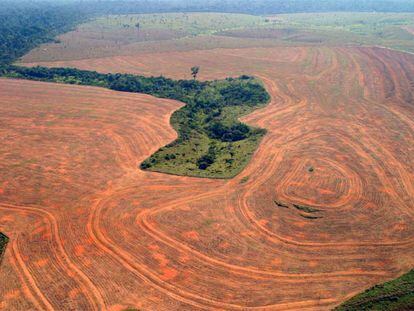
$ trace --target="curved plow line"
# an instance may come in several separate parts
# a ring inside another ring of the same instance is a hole
[[[22,290],[28,299],[36,306],[38,310],[48,310],[53,311],[54,307],[50,303],[48,299],[43,295],[41,291],[37,286],[35,281],[19,253],[17,242],[18,241],[18,237],[12,242],[11,249],[12,253],[10,257],[10,261],[15,271],[22,283]]]
[[[140,264],[133,259],[129,253],[118,247],[104,236],[101,231],[99,226],[100,220],[100,213],[103,206],[116,195],[123,194],[122,189],[117,191],[113,191],[104,199],[98,199],[92,208],[92,212],[88,222],[88,232],[93,240],[101,249],[107,253],[117,261],[125,268],[141,279],[162,292],[176,300],[199,308],[211,310],[223,309],[236,310],[265,310],[269,308],[280,308],[280,310],[297,309],[298,304],[302,306],[302,302],[298,303],[277,304],[264,306],[251,307],[247,307],[239,305],[219,302],[213,299],[206,298],[196,294],[188,292],[166,282],[161,279],[154,273],[148,270],[148,268]],[[331,304],[337,300],[332,299],[324,299],[315,304]],[[312,308],[316,302],[307,302],[304,307],[309,303],[309,308]],[[209,196],[204,194],[196,197],[198,199]],[[224,190],[218,190],[217,194]]]
[[[40,208],[35,207],[21,206],[9,204],[1,204],[0,209],[10,210],[20,212],[32,213],[37,215],[47,220],[49,224],[50,229],[52,233],[59,252],[65,261],[63,263],[60,256],[56,256],[60,266],[65,271],[74,271],[78,276],[77,280],[80,285],[82,285],[84,294],[87,296],[89,301],[94,308],[95,309],[105,309],[105,303],[100,293],[91,281],[76,265],[72,263],[69,257],[64,249],[60,238],[57,221],[54,216],[50,213]],[[94,297],[90,297],[91,293],[92,293]],[[87,287],[91,290],[86,290]]]

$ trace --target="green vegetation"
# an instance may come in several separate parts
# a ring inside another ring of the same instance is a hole
[[[414,35],[407,30],[414,27],[414,13],[394,13],[336,12],[334,13],[311,13],[281,14],[267,17],[241,14],[206,13],[175,13],[126,15],[103,17],[86,25],[91,29],[98,26],[103,27],[102,31],[109,31],[111,25],[119,27],[132,26],[139,22],[141,29],[165,29],[174,30],[193,35],[219,35],[231,37],[272,40],[283,43],[320,44],[345,44],[382,46],[401,50],[414,52]],[[262,42],[256,42],[258,46]]]
[[[308,45],[355,46],[381,46],[403,51],[414,52],[414,13],[355,13],[337,12],[335,13],[310,13],[282,14],[271,16],[258,16],[243,14],[213,13],[163,13],[120,15],[110,15],[99,17],[79,26],[76,31],[59,37],[60,43],[54,43],[40,48],[30,53],[24,60],[28,62],[78,59],[119,55],[132,55],[136,53],[157,50],[161,52],[222,48],[263,47]],[[340,88],[331,90],[336,93]]]
[[[292,205],[296,210],[300,211],[299,215],[304,218],[313,220],[323,218],[323,217],[319,215],[315,215],[314,213],[317,213],[322,212],[321,210],[308,206],[296,204],[292,204]]]
[[[299,211],[298,215],[304,218],[313,220],[323,218],[323,216],[312,214],[315,213],[323,212],[323,211],[312,207],[303,205],[286,203],[277,200],[273,200],[274,204],[279,208],[283,208],[288,209],[292,207]]]
[[[373,287],[347,301],[335,309],[337,311],[362,311],[366,310],[385,311],[405,311],[414,310],[414,270],[411,270],[410,272],[396,279]]]
[[[256,149],[258,144],[265,133],[262,129],[252,128],[238,121],[239,117],[263,106],[270,98],[260,83],[252,78],[244,76],[237,79],[230,78],[225,80],[207,82],[203,82],[203,87],[197,90],[185,98],[180,99],[188,104],[174,113],[171,119],[172,124],[179,134],[179,138],[172,143],[160,149],[148,159],[143,162],[141,168],[153,171],[189,176],[223,178],[233,177],[243,169]]]
[[[0,264],[5,251],[9,240],[7,236],[0,232]]]
[[[274,201],[275,205],[278,207],[285,208],[289,208],[289,205],[285,203],[275,200]]]
[[[322,216],[316,216],[304,214],[299,214],[300,216],[304,218],[313,220],[322,218]]]
[[[190,35],[212,34],[215,32],[230,29],[234,29],[246,27],[254,27],[263,23],[264,18],[257,16],[241,14],[215,13],[159,13],[155,14],[140,14],[118,15],[111,15],[100,17],[88,23],[81,26],[79,30],[90,31],[94,31],[98,30],[102,33],[116,31],[117,29],[134,28],[141,30],[161,30],[176,31]]]
[[[267,104],[269,96],[259,81],[249,76],[204,82],[193,80],[174,80],[162,77],[146,77],[127,74],[105,74],[89,71],[67,68],[59,68],[4,66],[0,68],[0,75],[7,77],[29,79],[33,80],[104,87],[120,91],[144,93],[163,98],[179,100],[187,104],[172,115],[171,122],[179,136],[177,140],[159,150],[141,164],[141,169],[180,175],[217,178],[229,178],[234,176],[242,170],[256,149],[259,142],[265,133],[264,129],[252,128],[239,122],[237,118]]]
[[[276,15],[268,18],[266,28],[284,30],[283,40],[287,42],[298,42],[312,44],[337,44],[341,45],[345,44],[362,45],[382,46],[405,51],[414,52],[414,36],[407,29],[414,26],[414,14],[410,13],[357,13],[338,12],[334,13],[310,13],[288,14]]]
[[[374,0],[356,1],[339,1],[329,0],[322,3],[318,0],[293,0],[270,4],[268,0],[249,1],[248,5],[242,1],[229,2],[216,0],[201,1],[169,1],[161,5],[159,2],[127,1],[84,1],[80,3],[44,1],[19,1],[3,0],[0,15],[0,64],[10,64],[33,48],[45,42],[59,42],[54,37],[73,28],[81,22],[91,18],[96,19],[79,27],[80,32],[85,31],[88,35],[78,40],[95,40],[105,47],[111,43],[108,53],[122,44],[126,45],[143,41],[155,41],[175,39],[174,43],[180,43],[182,49],[192,43],[187,40],[193,36],[205,36],[203,43],[208,48],[232,46],[232,40],[224,41],[227,37],[237,37],[239,41],[243,41],[243,46],[273,46],[277,43],[292,44],[319,44],[323,43],[340,44],[377,45],[407,51],[414,52],[413,28],[414,13],[314,13],[282,14],[265,17],[259,15],[284,13],[342,11],[381,12],[414,12],[413,1]],[[62,48],[67,50],[67,41]],[[198,47],[201,42],[194,42]],[[255,39],[250,41],[245,38]]]
[[[318,209],[313,208],[313,207],[301,205],[295,204],[293,204],[293,208],[294,207],[298,210],[308,213],[313,213],[320,212],[320,210]]]
[[[249,176],[247,176],[243,177],[240,181],[240,184],[244,184],[244,183],[248,182],[249,178]]]

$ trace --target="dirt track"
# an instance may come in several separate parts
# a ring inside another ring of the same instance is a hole
[[[200,64],[204,79],[246,73],[262,77],[272,97],[271,105],[244,118],[247,122],[270,130],[250,164],[237,178],[227,181],[179,177],[139,171],[137,165],[157,148],[174,139],[175,133],[168,125],[169,114],[181,104],[142,95],[119,93],[101,89],[1,79],[0,88],[0,217],[1,229],[12,238],[1,271],[1,277],[9,281],[0,285],[1,309],[120,309],[133,306],[147,310],[247,310],[327,310],[360,290],[409,270],[414,264],[413,217],[414,181],[414,57],[382,49],[279,48],[202,51],[167,55],[172,67],[158,67],[166,55],[86,61],[65,63],[89,69],[119,71],[126,61],[129,69],[139,71],[144,63],[146,73],[163,71],[166,76],[182,77],[193,64]],[[311,206],[320,210],[318,219],[305,218],[299,209],[277,207],[273,200]],[[240,183],[248,175],[248,182]]]

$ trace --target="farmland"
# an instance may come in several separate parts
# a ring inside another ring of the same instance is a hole
[[[58,42],[40,46],[23,57],[23,62],[29,63],[47,61],[65,61],[77,59],[98,59],[103,57],[128,56],[158,52],[209,50],[217,48],[238,48],[317,45],[339,46],[348,45],[358,46],[375,45],[405,51],[414,52],[414,37],[411,30],[414,26],[414,14],[410,13],[319,13],[285,14],[263,17],[244,14],[192,13],[143,14],[133,15],[108,15],[81,25],[75,30],[59,36]]]
[[[171,175],[139,169],[139,165],[158,150],[176,139],[177,133],[170,124],[171,116],[185,103],[141,94],[122,92],[95,87],[10,79],[0,79],[0,225],[11,239],[0,270],[1,277],[9,281],[0,283],[0,310],[54,309],[71,310],[123,310],[127,308],[148,310],[330,310],[360,292],[410,271],[414,265],[413,217],[414,181],[414,55],[394,50],[355,44],[329,44],[325,41],[289,42],[283,38],[299,34],[309,39],[309,29],[283,30],[268,17],[247,26],[251,19],[224,27],[203,23],[203,31],[180,38],[137,43],[140,48],[121,47],[106,53],[98,45],[94,53],[75,48],[63,36],[60,43],[53,43],[31,52],[20,61],[24,65],[68,66],[101,72],[121,72],[189,79],[191,66],[201,66],[198,79],[202,81],[249,75],[260,78],[271,97],[270,103],[241,117],[241,122],[267,131],[246,167],[235,178],[223,180]],[[148,19],[141,29],[160,29],[160,19]],[[174,32],[186,32],[186,27],[176,20]],[[123,29],[124,17],[109,28]],[[255,38],[257,28],[270,29],[260,33],[267,38]],[[67,44],[65,53],[59,54],[62,45]],[[147,47],[164,47],[150,52]],[[314,25],[316,20],[302,19]],[[79,29],[76,38],[84,36]],[[336,30],[352,33],[352,29]],[[131,25],[137,24],[133,15]],[[183,41],[193,43],[180,46]]]
[[[40,288],[44,300],[55,306],[62,286],[73,289],[75,298],[70,301],[79,308],[98,306],[112,308],[132,306],[145,309],[184,309],[261,307],[270,306],[274,309],[306,307],[328,309],[363,289],[398,275],[413,266],[412,228],[412,133],[411,78],[412,56],[377,48],[295,48],[196,51],[167,55],[175,67],[165,67],[166,75],[176,77],[188,71],[190,63],[204,64],[204,78],[237,75],[245,71],[261,77],[273,99],[269,105],[243,118],[243,122],[269,130],[251,162],[240,175],[230,181],[204,180],[139,171],[138,164],[160,147],[173,140],[175,135],[169,124],[169,116],[180,104],[168,101],[92,88],[7,80],[2,83],[3,119],[15,126],[2,129],[5,137],[19,132],[19,140],[4,148],[17,151],[22,159],[16,164],[6,152],[2,162],[2,176],[18,172],[21,180],[4,188],[2,217],[14,219],[21,214],[25,227],[8,221],[5,232],[22,232],[28,239],[11,237],[13,242],[2,268],[8,278],[16,280],[2,290],[9,295],[16,290],[18,277],[15,273],[18,255],[34,257],[29,276],[38,284],[59,249],[67,254],[68,259],[47,276],[65,275],[69,263],[79,269],[79,275],[67,276],[56,287]],[[10,305],[30,305],[43,300],[19,297],[4,301]],[[294,208],[291,203],[318,210],[318,219],[306,218],[308,212]],[[39,140],[53,142],[58,139],[59,145],[45,143],[36,158],[31,151]],[[52,250],[39,254],[33,241],[47,244]],[[10,106],[10,101],[26,104],[16,112]],[[22,87],[31,91],[31,96],[17,95]],[[33,169],[38,170],[36,178],[23,179]],[[274,200],[290,204],[288,208],[277,207]],[[145,62],[151,58],[137,57],[136,63]],[[393,73],[405,67],[404,76]],[[54,245],[66,240],[63,248]],[[12,189],[26,189],[23,194]]]

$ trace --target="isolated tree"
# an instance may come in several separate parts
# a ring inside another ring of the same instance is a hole
[[[197,77],[198,72],[199,73],[200,68],[197,66],[195,66],[191,68],[191,76],[192,74],[194,81]]]

